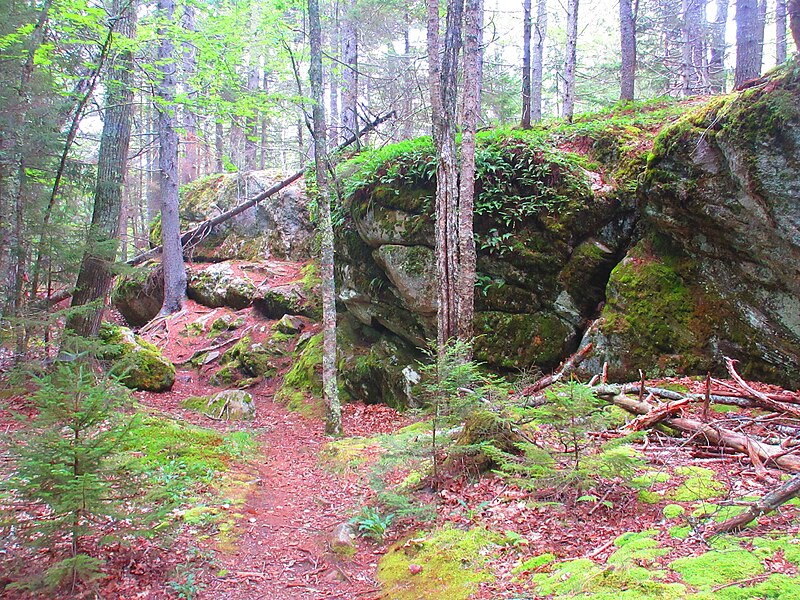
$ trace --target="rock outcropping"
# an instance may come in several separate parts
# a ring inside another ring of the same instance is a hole
[[[590,338],[600,347],[594,361],[607,360],[620,377],[642,367],[652,372],[654,367],[692,371],[719,370],[724,354],[740,360],[742,370],[750,376],[791,385],[800,385],[800,63],[794,59],[744,91],[715,99],[689,114],[659,136],[650,155],[640,194],[645,238],[612,273],[599,331]]]

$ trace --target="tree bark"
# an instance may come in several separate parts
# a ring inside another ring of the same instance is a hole
[[[322,73],[322,48],[319,6],[318,0],[308,0],[308,8],[310,31],[311,61],[309,72],[313,105],[313,129],[316,179],[320,211],[321,267],[323,311],[323,389],[326,407],[326,433],[338,436],[341,432],[341,410],[338,397],[336,363],[336,320],[333,235],[327,175],[327,151],[326,130]]]
[[[683,38],[682,47],[681,82],[681,91],[684,98],[706,92],[705,55],[704,39],[705,35],[705,0],[682,0],[682,22],[681,26]]]
[[[437,174],[435,236],[436,267],[438,282],[437,341],[440,357],[444,352],[448,342],[457,335],[457,316],[456,299],[458,259],[458,177],[455,121],[456,120],[458,56],[460,48],[460,33],[463,14],[463,0],[448,3],[445,32],[444,49],[440,59],[439,6],[437,0],[428,0],[428,44],[433,136],[437,157]]]
[[[758,45],[758,0],[737,0],[736,7],[736,61],[734,85],[738,89],[744,82],[760,77],[761,67],[761,51]]]
[[[780,65],[787,60],[787,7],[786,0],[776,0],[776,10],[775,12],[776,18],[775,22],[776,26],[776,64]]]
[[[483,62],[482,58],[483,8],[483,0],[466,0],[464,12],[463,89],[463,110],[461,128],[462,135],[461,150],[461,164],[458,203],[458,268],[456,284],[456,334],[460,340],[471,341],[473,337],[474,303],[474,295],[476,275],[476,254],[473,225],[475,188],[475,136],[480,115]]]
[[[244,146],[244,170],[249,171],[255,170],[257,158],[258,141],[258,113],[256,109],[252,109],[246,118]],[[247,84],[248,93],[254,97],[259,91],[259,71],[258,56],[251,55],[249,61]]]
[[[224,170],[224,133],[223,124],[221,118],[217,118],[215,125],[215,171],[221,174]]]
[[[162,263],[164,274],[164,301],[160,314],[165,315],[171,314],[180,310],[186,297],[186,285],[187,281],[180,234],[178,180],[178,137],[176,129],[175,106],[175,74],[174,45],[167,27],[162,27],[159,32],[160,41],[158,53],[160,76],[157,88],[158,101],[159,149],[159,184],[161,203],[162,249]],[[165,23],[170,24],[174,23],[175,0],[159,0],[158,8]]]
[[[789,25],[795,46],[795,50],[800,53],[800,0],[788,0],[787,10],[789,17]]]
[[[777,488],[756,501],[751,505],[742,513],[727,520],[713,528],[712,535],[716,535],[739,530],[755,519],[763,515],[773,511],[786,502],[800,495],[800,475],[795,475],[787,481]]]
[[[727,47],[726,44],[725,34],[728,15],[729,0],[717,0],[715,19],[711,28],[709,73],[710,83],[710,88],[712,93],[724,93],[726,89],[726,72],[724,62]]]
[[[71,304],[73,309],[95,303],[95,305],[73,312],[67,320],[65,328],[82,337],[93,337],[97,334],[103,315],[105,299],[109,292],[114,275],[112,269],[117,257],[123,190],[131,132],[131,122],[133,110],[133,56],[131,50],[124,50],[115,58],[109,79],[105,82],[106,92],[106,108],[98,160],[97,172],[92,221]],[[133,39],[135,32],[135,7],[128,4],[118,16],[116,27],[120,35]],[[120,10],[120,2],[114,2],[114,11]]]
[[[522,78],[522,109],[521,126],[526,129],[530,128],[531,124],[531,45],[532,25],[531,0],[523,0],[523,55]]]
[[[196,70],[197,65],[196,48],[193,42],[183,43],[182,54],[182,84],[189,101],[187,106],[183,106],[183,128],[185,132],[185,138],[183,142],[184,150],[184,164],[180,174],[180,180],[182,184],[188,183],[198,178],[199,174],[199,160],[198,151],[197,116],[194,112],[192,105],[197,97],[197,92],[193,89],[189,80]],[[187,32],[194,33],[196,29],[195,7],[189,2],[183,5],[183,27]]]
[[[343,83],[341,98],[341,119],[342,135],[344,139],[357,134],[358,126],[358,37],[357,24],[353,15],[348,13],[342,23],[341,31],[342,39],[342,60],[344,64],[342,77]]]
[[[534,32],[531,83],[531,116],[533,121],[541,121],[542,117],[542,91],[545,43],[547,31],[547,11],[546,0],[537,0],[537,14]]]
[[[567,0],[567,34],[565,55],[564,88],[563,117],[571,121],[574,114],[575,100],[576,71],[577,51],[578,17],[579,0]]]
[[[635,18],[633,10],[632,0],[620,0],[619,8],[620,12],[621,54],[621,73],[620,100],[625,101],[632,101],[635,96],[636,46]]]

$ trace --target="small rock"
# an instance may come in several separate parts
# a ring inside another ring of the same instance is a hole
[[[419,574],[423,569],[423,567],[417,564],[411,563],[408,568],[409,568],[410,573],[413,575]]]
[[[295,334],[300,332],[304,326],[304,322],[296,316],[286,314],[276,323],[276,329],[280,332],[286,334]]]
[[[220,417],[226,417],[233,420],[250,420],[254,418],[256,409],[252,395],[247,392],[240,390],[225,390],[216,394],[209,399],[207,407],[222,411]]]
[[[354,540],[356,536],[352,525],[348,522],[344,522],[335,526],[329,535],[329,541],[331,548],[335,553],[345,555],[352,555],[355,551],[355,547]]]

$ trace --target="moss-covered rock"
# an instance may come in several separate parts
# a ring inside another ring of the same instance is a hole
[[[252,395],[242,390],[224,390],[218,393],[207,397],[197,396],[184,399],[181,403],[182,407],[210,414],[217,418],[224,418],[228,420],[252,420],[255,416],[256,408]]]
[[[211,378],[211,382],[215,385],[227,386],[235,383],[242,386],[251,384],[255,381],[274,377],[277,373],[276,358],[283,356],[286,350],[284,343],[270,339],[264,343],[258,342],[254,344],[250,336],[244,336],[220,357],[219,361],[220,367]]]
[[[187,293],[190,298],[205,306],[213,308],[225,306],[238,310],[248,307],[251,303],[256,291],[256,286],[249,278],[236,276],[230,263],[225,262],[212,265],[202,270],[189,273],[187,288]]]
[[[383,588],[385,597],[395,600],[409,600],[432,599],[465,600],[477,591],[479,583],[494,581],[494,575],[486,567],[488,551],[502,543],[502,536],[482,528],[463,530],[452,528],[443,528],[435,531],[423,537],[415,536],[410,540],[402,540],[392,546],[379,562],[377,577]]]
[[[689,260],[691,268],[678,273],[718,300],[716,310],[724,314],[727,322],[709,353],[718,365],[722,354],[738,357],[742,371],[751,376],[795,386],[800,380],[800,228],[800,90],[800,61],[793,59],[766,76],[758,85],[714,100],[687,115],[660,135],[649,158],[641,193],[644,226],[668,237]]]
[[[308,200],[301,186],[294,185],[287,187],[255,207],[219,225],[199,244],[193,248],[193,257],[198,260],[218,261],[231,259],[256,260],[272,256],[297,260],[308,258],[314,233],[308,210]],[[263,170],[245,173],[215,174],[197,180],[181,188],[181,220],[184,228],[191,227],[216,216],[268,188],[280,179]],[[153,237],[161,237],[157,221],[151,231]]]
[[[135,327],[141,327],[157,316],[162,306],[164,297],[163,274],[160,263],[156,262],[150,262],[129,271],[117,278],[111,296],[112,305],[120,312],[130,326]]]
[[[175,380],[175,366],[165,358],[157,347],[134,335],[132,330],[105,323],[101,326],[100,338],[106,346],[102,357],[112,362],[111,373],[119,376],[122,383],[127,387],[138,390],[158,392],[166,391],[172,388]]]
[[[298,344],[296,357],[290,369],[285,375],[275,397],[277,401],[285,403],[289,409],[305,414],[319,416],[323,414],[322,397],[322,348],[323,334],[319,333]]]

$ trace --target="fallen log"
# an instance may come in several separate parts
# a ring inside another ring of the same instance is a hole
[[[221,214],[205,221],[181,235],[181,242],[184,249],[190,248],[202,241],[214,227],[240,214],[292,184],[305,174],[307,168],[303,168],[292,175],[264,191]],[[361,130],[337,147],[336,151],[340,151],[351,145],[361,136],[374,129],[395,115],[393,111],[374,120]],[[127,261],[127,265],[136,266],[159,255],[162,248],[160,245]]]
[[[800,475],[796,475],[787,481],[750,505],[747,510],[725,521],[712,529],[710,536],[739,530],[760,516],[773,511],[786,502],[800,495]]]
[[[772,464],[782,469],[793,472],[800,472],[800,457],[791,454],[785,449],[778,445],[766,444],[741,433],[709,424],[693,419],[679,417],[660,420],[667,426],[701,439],[705,445],[722,446],[729,448],[749,457],[754,456],[764,464]],[[621,393],[609,394],[602,388],[611,386],[598,386],[596,393],[601,396],[610,396],[611,401],[616,405],[633,414],[640,415],[645,415],[655,409],[650,403],[636,399]]]
[[[657,387],[646,386],[643,390],[647,393],[668,400],[679,400],[685,398],[689,398],[693,401],[705,401],[707,394],[692,394],[684,393]],[[626,384],[607,384],[595,387],[595,393],[602,395],[629,394],[641,395],[641,388],[639,383],[628,383]],[[727,396],[711,394],[709,396],[710,401],[715,403],[739,406],[743,408],[752,408],[756,405],[752,400],[738,396]]]
[[[689,404],[691,398],[682,398],[682,399],[671,401],[656,407],[647,413],[637,417],[625,425],[623,429],[631,432],[640,431],[651,427],[680,411]]]

